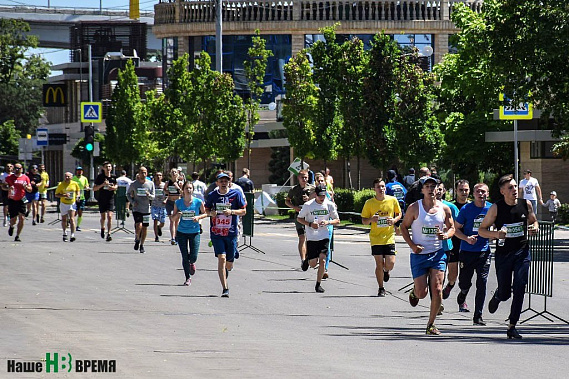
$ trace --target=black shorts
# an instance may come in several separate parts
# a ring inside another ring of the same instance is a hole
[[[452,251],[446,251],[448,263],[460,262],[459,261],[459,252],[455,251],[455,249],[450,250]]]
[[[144,227],[148,227],[149,226],[150,218],[150,213],[133,212],[133,216],[135,224],[142,223],[142,224]],[[144,222],[145,215],[146,217],[146,221],[148,222]]]
[[[320,254],[324,254],[327,255],[328,253],[328,249],[329,239],[322,239],[324,240],[312,241],[307,241],[307,259],[309,260],[316,259],[320,257]]]
[[[385,256],[390,255],[396,255],[396,253],[395,244],[390,244],[388,245],[372,245],[371,247],[372,251],[372,255],[381,255]]]
[[[98,205],[99,209],[99,213],[112,212],[116,211],[115,210],[115,205],[114,198],[112,198],[112,199],[105,202],[101,202],[99,201]]]
[[[167,200],[166,205],[165,203],[166,212],[168,216],[172,216],[173,214],[174,209],[175,201]]]
[[[0,199],[0,200],[2,203],[2,204],[7,206],[8,204],[8,197],[9,191],[7,191],[1,190]]]
[[[295,219],[294,221],[298,237],[299,236],[305,235],[305,225],[300,223],[295,217]]]
[[[8,209],[10,218],[14,218],[18,216],[20,214],[24,215],[26,212],[26,205],[23,200],[18,200],[8,199]]]
[[[85,205],[86,201],[85,199],[79,199],[81,200],[77,200],[76,203],[77,210],[83,210],[85,209]]]

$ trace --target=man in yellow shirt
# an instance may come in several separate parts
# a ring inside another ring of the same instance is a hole
[[[49,176],[45,169],[45,165],[40,163],[39,168],[39,173],[41,177],[42,181],[38,186],[39,198],[40,196],[39,205],[40,209],[37,216],[38,218],[37,222],[41,222],[41,223],[45,222],[44,217],[46,210],[47,194],[47,190],[49,186]]]
[[[398,200],[394,196],[386,195],[386,185],[384,179],[378,178],[373,181],[373,186],[376,193],[375,197],[366,201],[361,214],[363,224],[368,226],[371,222],[370,240],[372,252],[376,262],[375,274],[379,288],[378,293],[378,297],[385,297],[386,293],[383,283],[388,281],[390,277],[389,273],[394,267],[396,251],[395,248],[395,224],[401,219],[401,211]]]
[[[73,174],[70,172],[66,172],[64,181],[60,182],[56,189],[55,194],[56,197],[60,198],[60,212],[62,216],[63,242],[67,242],[67,233],[66,231],[68,216],[69,218],[71,233],[70,243],[75,241],[75,213],[77,209],[76,204],[76,200],[80,193],[80,188],[77,182],[72,180]]]

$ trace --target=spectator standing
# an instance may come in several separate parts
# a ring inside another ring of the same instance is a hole
[[[541,188],[537,179],[532,176],[532,172],[529,168],[524,171],[524,179],[520,181],[519,186],[519,191],[522,195],[521,198],[525,199],[530,201],[536,216],[538,213],[538,209],[537,205],[538,201],[543,203]]]

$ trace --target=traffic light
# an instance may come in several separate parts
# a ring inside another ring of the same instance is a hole
[[[94,147],[94,133],[95,133],[93,125],[86,125],[84,128],[84,134],[85,132],[84,139],[84,146],[86,151],[91,152],[93,151]]]

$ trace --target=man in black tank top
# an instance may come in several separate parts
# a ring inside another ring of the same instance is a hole
[[[530,260],[529,246],[527,236],[538,234],[538,223],[530,202],[524,199],[518,199],[518,185],[511,175],[507,175],[500,178],[499,183],[500,191],[504,198],[491,206],[478,231],[481,237],[498,240],[495,256],[495,264],[498,287],[490,301],[488,308],[490,313],[495,313],[501,301],[509,300],[513,288],[513,298],[510,311],[507,337],[518,339],[522,338],[515,327],[520,317],[528,275]],[[488,230],[492,225],[496,227],[496,231]]]

